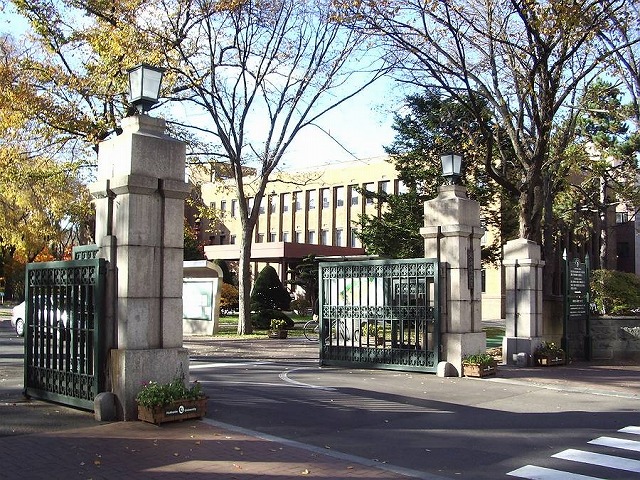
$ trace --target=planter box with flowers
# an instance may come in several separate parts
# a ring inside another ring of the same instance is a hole
[[[286,339],[287,337],[286,321],[282,319],[272,319],[270,325],[270,329],[268,334],[269,338],[278,339]]]
[[[200,384],[196,382],[189,389],[185,385],[183,379],[177,378],[166,384],[159,384],[153,381],[146,383],[136,397],[136,401],[138,405],[138,419],[150,423],[159,424],[174,421],[178,421],[203,417],[206,413],[207,402],[208,398],[204,395]]]
[[[484,377],[497,374],[497,363],[493,357],[486,353],[481,353],[479,354],[473,354],[465,355],[462,360],[463,371],[463,375],[469,377]]]
[[[565,352],[553,342],[543,342],[534,350],[534,361],[536,366],[549,366],[564,365],[566,362]]]

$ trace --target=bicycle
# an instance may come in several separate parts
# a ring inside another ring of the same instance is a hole
[[[310,341],[315,342],[319,341],[319,320],[316,318],[308,321],[304,324],[303,331],[304,336]]]

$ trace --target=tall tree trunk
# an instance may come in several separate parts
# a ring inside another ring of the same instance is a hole
[[[240,335],[252,333],[250,297],[251,291],[251,273],[250,269],[251,263],[251,247],[252,243],[253,227],[247,219],[243,217],[242,224],[242,230],[238,273],[239,277],[238,281],[239,289],[239,315],[237,333]]]

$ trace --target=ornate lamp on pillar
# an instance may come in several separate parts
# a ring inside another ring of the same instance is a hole
[[[461,177],[462,156],[454,153],[448,153],[441,155],[442,175],[446,180],[448,185],[454,185],[458,184]]]
[[[128,70],[129,84],[129,102],[136,107],[137,111],[141,114],[150,110],[150,108],[158,102],[162,80],[165,69],[144,64],[142,64]]]

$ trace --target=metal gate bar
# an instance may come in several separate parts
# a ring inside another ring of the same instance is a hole
[[[27,265],[26,277],[25,334],[25,395],[92,410],[94,397],[103,390],[104,382],[102,365],[104,354],[100,341],[101,333],[106,265],[105,259],[91,259],[60,262],[35,263]]]
[[[438,264],[435,259],[407,259],[401,260],[350,261],[344,262],[321,262],[319,267],[320,287],[320,365],[336,365],[436,372],[439,359],[439,325]]]

